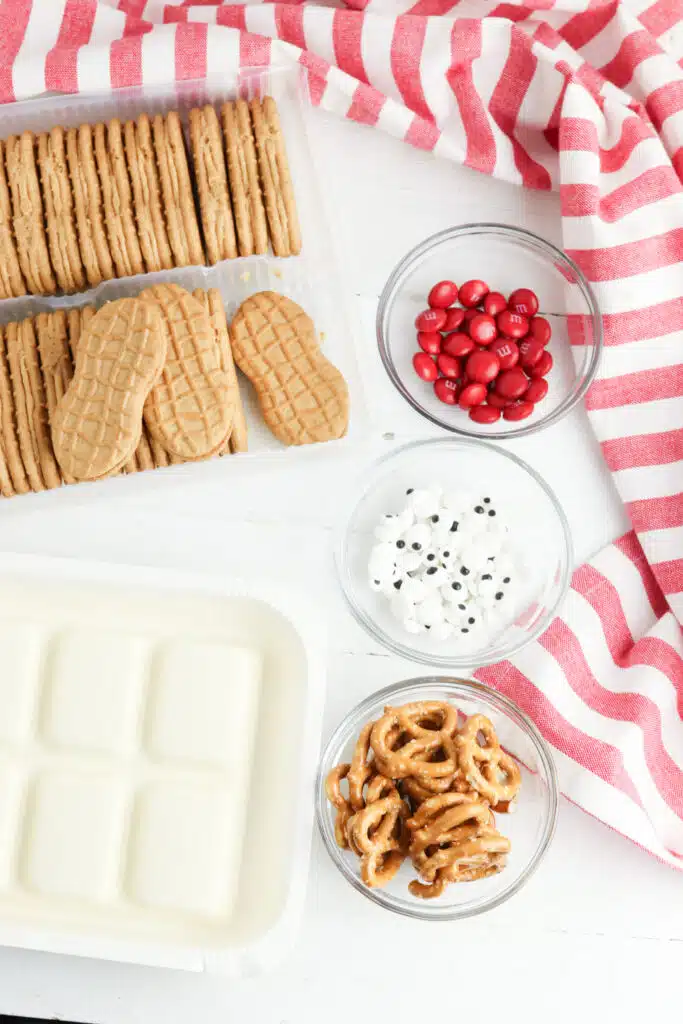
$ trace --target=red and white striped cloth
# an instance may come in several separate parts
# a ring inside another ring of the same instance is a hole
[[[307,68],[314,102],[353,120],[379,127],[415,145],[526,187],[560,190],[564,246],[594,285],[604,314],[606,353],[586,400],[590,418],[634,529],[576,571],[567,605],[542,638],[509,663],[479,671],[478,676],[511,696],[531,715],[554,748],[563,792],[579,805],[671,865],[683,868],[683,298],[683,8],[680,0],[507,0],[350,0],[341,8],[311,4],[135,0],[6,0],[0,8],[0,101],[7,102],[51,90],[74,92],[203,76],[228,69],[299,61]]]

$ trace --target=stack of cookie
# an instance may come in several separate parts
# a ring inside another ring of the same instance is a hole
[[[270,96],[261,100],[227,102],[220,108],[220,118],[212,105],[191,110],[189,116],[191,146],[200,204],[201,220],[209,264],[230,258],[267,252],[269,235],[275,256],[288,256],[300,253],[301,241],[293,190],[276,104]]]
[[[109,279],[179,267],[217,261],[267,251],[269,238],[276,256],[298,254],[301,244],[292,186],[276,104],[268,97],[248,103],[242,100],[222,105],[220,117],[212,105],[194,109],[189,114],[193,177],[188,160],[180,115],[175,111],[150,118],[146,113],[122,124],[119,120],[67,129],[56,127],[37,136],[28,131],[0,142],[0,298],[78,292]]]
[[[93,307],[46,313],[0,327],[0,494],[5,497],[52,488],[84,478],[82,468],[70,453],[61,460],[54,444],[55,423],[59,423],[58,411],[72,383],[80,352],[87,348],[92,359],[93,345],[102,344],[102,318],[117,327],[111,351],[101,350],[104,379],[115,368],[119,374],[115,387],[122,386],[131,368],[122,340],[124,317],[113,320],[110,308],[118,304],[109,302],[97,313]],[[215,454],[247,450],[246,426],[229,345],[227,324],[220,294],[217,290],[188,292],[178,288],[185,312],[179,321],[190,327],[185,336],[185,343],[201,340],[203,365],[212,364],[226,389],[225,412],[214,418],[208,440],[223,432]],[[158,468],[197,457],[197,440],[192,451],[185,440],[166,446],[159,424],[168,408],[169,395],[179,404],[183,391],[170,376],[169,339],[157,346],[156,383],[165,383],[166,391],[158,393],[156,424],[149,426],[141,417],[132,432],[104,430],[99,447],[108,447],[117,454],[112,462],[89,467],[96,476]],[[160,296],[147,295],[145,306],[162,307],[172,315],[179,309],[174,286],[160,286],[171,291]],[[176,379],[179,358],[187,359],[187,349],[174,347],[183,343],[176,329],[170,346],[175,357]],[[102,404],[94,411],[94,419],[105,423]],[[87,440],[88,434],[81,421],[79,432]],[[128,400],[131,390],[127,385],[121,393]],[[226,439],[227,416],[232,422]],[[64,440],[56,446],[64,450]]]

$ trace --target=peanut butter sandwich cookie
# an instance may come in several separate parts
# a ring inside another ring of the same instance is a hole
[[[301,239],[294,194],[285,147],[275,100],[267,96],[263,100],[253,99],[250,104],[260,173],[273,251],[278,256],[297,255],[301,249]]]
[[[140,297],[156,301],[161,309],[168,338],[168,355],[159,380],[150,393],[144,408],[145,421],[151,436],[157,439],[169,452],[187,460],[203,459],[218,452],[227,440],[232,426],[235,403],[234,390],[222,365],[221,355],[206,309],[189,292],[174,283],[154,286],[142,292]]]
[[[22,463],[17,432],[17,426],[9,367],[6,349],[6,332],[4,327],[0,327],[0,493],[7,498],[17,494],[25,494],[31,489]]]
[[[36,338],[32,319],[28,318],[18,323],[10,323],[6,325],[8,360],[10,368],[20,450],[27,477],[32,490],[37,491],[61,486],[61,475],[54,456],[50,436],[46,399],[40,368]]]
[[[209,312],[218,341],[224,368],[234,390],[235,400],[235,409],[233,419],[233,425],[229,440],[230,451],[234,453],[244,452],[248,451],[248,442],[247,425],[234,362],[232,352],[225,311],[221,294],[218,289],[210,289],[207,293]]]
[[[120,122],[116,120],[107,125],[101,123],[94,126],[93,131],[95,156],[102,194],[105,225],[111,253],[118,278],[145,273],[136,230],[131,191],[125,160]]]
[[[238,238],[240,255],[262,254],[268,252],[268,234],[266,214],[260,187],[257,157],[248,103],[242,99],[222,105],[221,111],[224,145],[227,158],[228,172]]]
[[[112,279],[115,275],[114,267],[105,230],[102,203],[102,195],[94,155],[92,129],[89,124],[67,130],[67,156],[73,191],[80,250],[88,281],[91,286],[96,286],[104,280]]]
[[[114,474],[133,456],[141,437],[143,405],[161,370],[166,356],[166,336],[162,328],[160,311],[157,305],[138,298],[124,298],[107,303],[98,310],[82,333],[79,341],[73,379],[53,418],[52,434],[55,453],[63,471],[79,480],[95,480]]]
[[[178,114],[171,111],[165,118],[160,115],[155,116],[153,122],[154,149],[156,154],[169,239],[175,260],[175,266],[201,265],[205,262],[195,207],[182,128]]]
[[[50,256],[59,288],[69,294],[86,288],[86,279],[79,249],[71,184],[68,171],[64,128],[56,127],[48,133],[42,133],[37,137],[38,160],[44,201],[47,233]]]
[[[18,297],[26,294],[27,289],[20,265],[15,242],[10,194],[7,179],[5,164],[5,145],[0,140],[0,298]]]
[[[174,264],[161,203],[161,190],[151,134],[150,123],[147,115],[142,115],[136,122],[129,121],[124,124],[124,137],[126,158],[130,175],[139,243],[147,271],[151,272],[172,268]]]
[[[35,140],[32,132],[26,131],[20,137],[12,136],[5,141],[6,167],[12,206],[12,221],[19,262],[23,276],[29,291],[34,294],[54,294],[58,287],[51,266],[44,226],[44,213],[35,158]]]
[[[237,247],[220,126],[215,109],[208,105],[202,108],[193,108],[189,113],[190,136],[201,215],[202,229],[209,264],[237,256]]]
[[[52,422],[58,405],[68,388],[73,376],[73,363],[69,343],[69,323],[67,314],[63,309],[49,313],[42,313],[35,317],[34,325],[41,365],[46,399],[48,423]],[[73,482],[73,478],[64,473],[64,482]]]
[[[232,352],[238,367],[249,379],[255,388],[264,420],[274,435],[286,445],[299,445],[338,439],[345,434],[348,426],[349,402],[347,385],[341,373],[325,358],[319,347],[313,322],[299,305],[276,292],[268,291],[253,294],[241,304],[230,326]]]

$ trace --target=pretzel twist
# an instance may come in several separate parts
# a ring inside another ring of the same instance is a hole
[[[501,747],[492,724],[484,715],[474,715],[469,718],[461,730],[456,740],[459,764],[467,782],[495,807],[501,801],[509,802],[514,799],[521,785],[521,774],[516,762]],[[479,735],[483,735],[484,743],[479,742]]]

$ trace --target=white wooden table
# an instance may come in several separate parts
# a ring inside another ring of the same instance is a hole
[[[391,916],[353,892],[337,873],[315,835],[306,912],[299,938],[285,962],[271,975],[229,984],[219,978],[0,949],[0,1013],[116,1024],[211,1024],[248,1021],[260,1024],[381,1024],[385,1021],[476,1020],[503,1014],[507,1021],[633,1021],[680,1013],[683,958],[683,878],[575,808],[562,802],[556,839],[539,871],[521,893],[490,915],[457,924],[421,924]],[[299,465],[270,463],[265,467],[219,465],[208,480],[150,494],[103,495],[76,508],[24,512],[1,518],[0,547],[4,550],[188,568],[221,574],[242,572],[308,580],[328,600],[331,634],[325,739],[344,712],[371,690],[419,672],[419,667],[389,655],[369,639],[351,619],[337,591],[331,569],[330,538],[348,482],[374,456],[394,443],[435,432],[404,403],[386,380],[375,350],[374,317],[378,294],[392,266],[416,242],[446,225],[483,220],[523,225],[561,243],[557,197],[527,193],[419,153],[382,134],[315,113],[311,140],[326,192],[344,287],[360,326],[362,365],[379,440],[350,457]],[[584,559],[628,526],[582,411],[552,429],[509,446],[543,473],[563,503],[571,523],[578,559]]]

